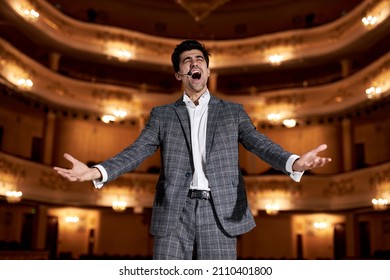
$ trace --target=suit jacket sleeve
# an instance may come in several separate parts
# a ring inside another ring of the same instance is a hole
[[[133,170],[142,163],[145,159],[153,154],[159,147],[160,143],[159,130],[160,130],[158,114],[156,113],[157,107],[151,110],[150,118],[145,127],[135,142],[110,159],[107,160],[101,163],[101,165],[107,172],[108,177],[107,182],[111,181],[115,179],[121,175],[125,173]]]
[[[265,162],[270,165],[274,168],[288,174],[286,167],[286,163],[288,159],[292,154],[292,153],[285,151],[281,146],[274,142],[265,135],[256,130],[256,129],[249,117],[241,105],[239,105],[239,142],[249,151],[257,155],[261,159]]]

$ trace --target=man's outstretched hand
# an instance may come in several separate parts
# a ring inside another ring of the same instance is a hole
[[[316,148],[304,154],[298,159],[294,162],[293,166],[293,170],[296,171],[303,171],[308,170],[319,167],[322,167],[327,163],[331,161],[331,158],[328,158],[317,156],[318,153],[327,149],[327,145],[326,144],[322,144]]]
[[[93,180],[100,179],[101,177],[100,171],[96,168],[90,168],[85,164],[76,159],[69,154],[65,153],[63,157],[73,164],[71,169],[67,169],[58,167],[54,167],[54,170],[56,170],[58,174],[67,179],[70,181],[76,181],[80,182]]]

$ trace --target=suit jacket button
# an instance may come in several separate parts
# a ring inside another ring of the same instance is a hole
[[[186,177],[190,177],[190,173],[189,172],[185,174]]]

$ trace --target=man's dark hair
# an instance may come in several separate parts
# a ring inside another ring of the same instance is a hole
[[[172,54],[171,59],[173,67],[175,72],[179,72],[180,58],[180,56],[183,52],[195,49],[200,50],[205,58],[206,59],[207,67],[209,66],[209,58],[210,54],[203,44],[195,40],[186,40],[177,45]]]

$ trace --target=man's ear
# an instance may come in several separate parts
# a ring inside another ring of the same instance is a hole
[[[175,74],[175,78],[179,81],[183,80],[182,79],[182,76],[180,75],[176,72]]]

